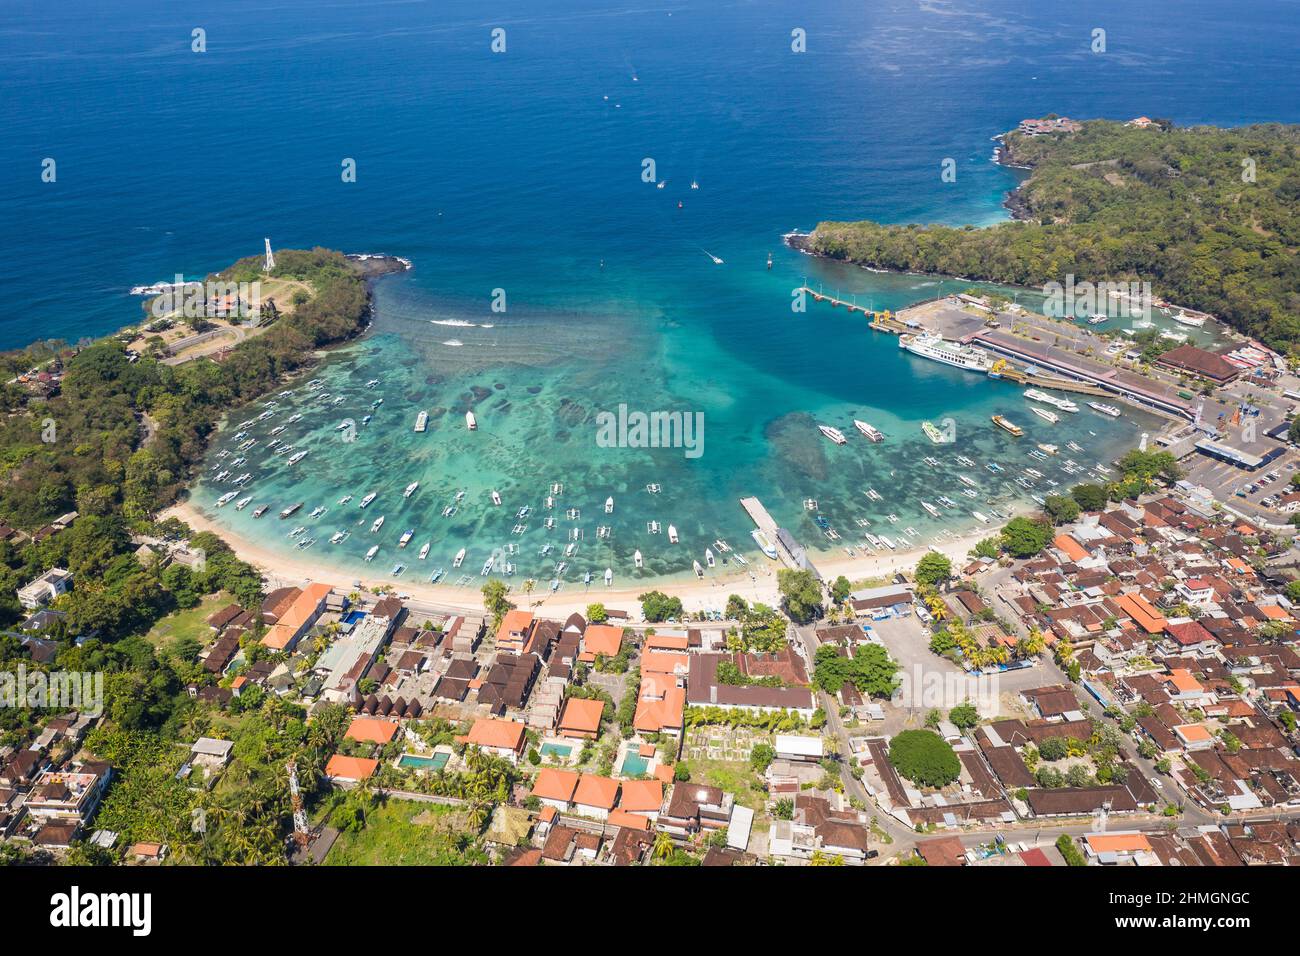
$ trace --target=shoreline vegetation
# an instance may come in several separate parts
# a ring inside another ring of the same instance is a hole
[[[319,350],[352,340],[368,327],[371,311],[369,280],[408,267],[404,261],[387,256],[353,260],[337,251],[319,249],[278,251],[275,270],[265,273],[261,256],[248,257],[207,278],[212,282],[251,282],[269,276],[305,281],[316,293],[258,334],[233,346],[220,362],[204,359],[171,366],[148,354],[127,354],[132,329],[75,346],[47,341],[0,356],[7,373],[2,393],[5,415],[0,425],[0,463],[5,479],[0,489],[0,522],[12,532],[0,545],[0,627],[21,619],[15,589],[55,565],[70,570],[79,584],[59,602],[70,633],[116,632],[129,622],[139,625],[173,600],[158,571],[139,560],[132,535],[175,536],[183,530],[153,517],[180,498],[195,478],[210,437],[229,410],[264,395],[318,360]],[[55,534],[55,521],[75,511],[77,522]],[[252,568],[227,568],[245,582]]]
[[[788,236],[789,245],[801,251],[885,271],[949,276],[1030,288],[1076,276],[1077,281],[1150,282],[1155,295],[1219,317],[1231,327],[1284,353],[1300,353],[1300,126],[1268,124],[1229,129],[1206,127],[1176,128],[1162,121],[1139,127],[1108,120],[1090,120],[1077,131],[1031,136],[1016,130],[1003,135],[1000,163],[1029,170],[1028,178],[1007,197],[1013,220],[988,227],[821,221],[811,234]]]

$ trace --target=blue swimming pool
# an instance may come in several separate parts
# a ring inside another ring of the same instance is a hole
[[[437,753],[430,757],[408,754],[403,754],[398,761],[398,766],[402,768],[436,771],[442,769],[448,761],[450,755],[446,753]]]
[[[633,752],[628,752],[625,757],[621,767],[621,773],[625,776],[633,777],[646,775],[649,767],[649,760]]]

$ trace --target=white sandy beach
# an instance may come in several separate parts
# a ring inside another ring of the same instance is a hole
[[[749,601],[778,605],[777,576],[780,563],[755,555],[748,569],[728,569],[707,575],[703,581],[659,579],[629,589],[616,586],[570,584],[553,594],[545,590],[545,582],[538,582],[539,589],[527,596],[520,590],[522,581],[514,581],[511,600],[554,618],[562,618],[595,602],[627,612],[633,621],[640,621],[639,594],[652,589],[680,598],[687,612],[711,609],[722,610],[730,594],[737,594]],[[304,552],[301,557],[275,554],[254,542],[236,536],[184,502],[165,511],[160,518],[176,517],[195,531],[209,531],[224,539],[241,559],[263,570],[270,587],[297,586],[309,581],[325,581],[349,592],[360,579],[362,592],[385,588],[407,596],[427,608],[481,613],[482,603],[479,589],[429,583],[419,578],[394,579],[383,575],[357,575],[315,562]],[[854,557],[842,555],[813,556],[817,568],[828,581],[842,575],[853,581],[889,576],[898,571],[912,569],[929,548],[920,548],[884,554]],[[992,527],[973,530],[936,546],[960,568],[976,541],[997,533]]]

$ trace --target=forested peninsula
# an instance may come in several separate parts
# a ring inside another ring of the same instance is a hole
[[[1076,130],[1034,136],[1017,130],[1005,135],[1000,161],[1029,169],[1028,178],[1007,200],[1018,219],[986,228],[910,224],[886,225],[870,221],[822,223],[796,244],[812,253],[881,269],[948,275],[1032,287],[1076,276],[1076,281],[1150,282],[1154,294],[1180,305],[1215,314],[1236,329],[1282,351],[1300,354],[1300,126],[1273,124],[1227,129],[1204,127],[1177,128],[1165,121],[1136,125],[1094,119]]]

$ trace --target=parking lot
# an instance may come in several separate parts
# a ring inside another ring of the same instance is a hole
[[[1256,472],[1251,472],[1197,453],[1182,463],[1187,480],[1210,489],[1216,499],[1229,504],[1239,510],[1274,524],[1286,524],[1290,516],[1274,510],[1275,499],[1289,492],[1291,477],[1300,465],[1300,457],[1293,451]]]

